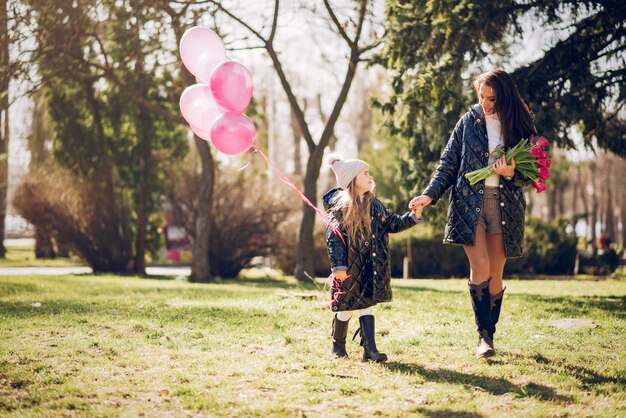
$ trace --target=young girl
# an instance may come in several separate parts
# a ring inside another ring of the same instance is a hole
[[[436,203],[448,188],[452,187],[447,223],[444,235],[444,243],[463,245],[470,264],[469,288],[478,334],[477,357],[488,357],[495,354],[493,340],[500,314],[504,291],[502,276],[506,258],[521,257],[523,249],[524,229],[526,203],[522,187],[527,180],[515,168],[514,159],[508,165],[504,155],[494,163],[495,174],[471,186],[465,174],[494,162],[490,158],[491,153],[499,144],[507,150],[517,144],[521,139],[536,135],[531,113],[521,97],[511,77],[505,71],[497,69],[480,75],[475,79],[474,84],[479,103],[471,107],[457,124],[441,157],[441,162],[428,186],[421,195],[413,199],[410,204],[423,206]]]
[[[413,213],[407,213],[401,216],[389,212],[378,199],[374,197],[374,182],[369,173],[369,165],[360,159],[342,160],[336,156],[331,156],[328,163],[335,174],[339,187],[324,194],[323,201],[335,228],[327,227],[327,244],[333,279],[331,308],[336,314],[333,320],[333,346],[332,353],[337,357],[348,357],[345,347],[349,319],[354,311],[358,311],[360,327],[361,344],[364,350],[363,361],[385,362],[388,357],[377,350],[375,340],[375,326],[373,308],[377,303],[392,301],[392,292],[390,282],[390,256],[388,246],[388,234],[402,231],[411,227],[421,221],[421,206],[417,206]]]

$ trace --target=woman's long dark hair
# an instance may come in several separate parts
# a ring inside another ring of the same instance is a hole
[[[480,87],[483,83],[492,88],[495,93],[495,97],[494,112],[497,113],[501,124],[502,135],[507,149],[516,145],[521,139],[526,138],[535,133],[533,121],[533,117],[528,107],[522,99],[510,75],[501,69],[497,69],[481,74],[475,79],[473,84],[477,94]]]

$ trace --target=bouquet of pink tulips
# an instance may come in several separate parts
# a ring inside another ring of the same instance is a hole
[[[548,141],[542,137],[532,137],[529,139],[522,139],[516,146],[511,148],[506,154],[507,164],[510,164],[511,160],[515,160],[516,170],[532,181],[532,185],[539,193],[547,189],[545,182],[549,176],[549,169],[551,162],[544,150],[548,145]],[[481,169],[475,170],[465,175],[471,185],[485,179],[496,172],[492,164]],[[503,148],[499,147],[494,152],[494,157],[496,160],[505,154]]]

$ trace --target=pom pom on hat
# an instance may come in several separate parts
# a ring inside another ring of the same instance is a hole
[[[361,172],[368,169],[369,165],[365,161],[357,159],[343,160],[336,154],[330,154],[327,158],[327,163],[335,174],[339,187],[345,190],[355,177]]]

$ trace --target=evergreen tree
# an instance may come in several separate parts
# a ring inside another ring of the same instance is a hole
[[[508,70],[516,81],[523,97],[537,116],[536,122],[542,135],[565,147],[573,145],[567,131],[573,124],[580,128],[589,146],[595,141],[599,147],[607,148],[626,156],[623,122],[618,113],[624,104],[625,88],[624,54],[626,31],[626,4],[619,1],[537,1],[507,0],[489,3],[469,0],[388,0],[387,5],[387,36],[385,46],[375,61],[393,72],[391,97],[374,103],[387,115],[392,133],[408,141],[408,154],[402,163],[407,193],[416,196],[426,187],[455,123],[476,98],[470,84],[472,76],[492,68],[479,68],[488,55],[505,61],[509,56],[509,47],[523,35],[521,20],[531,19],[534,27],[558,31],[564,38],[553,46],[539,59],[521,68]],[[443,214],[440,210],[439,222],[443,222]]]

